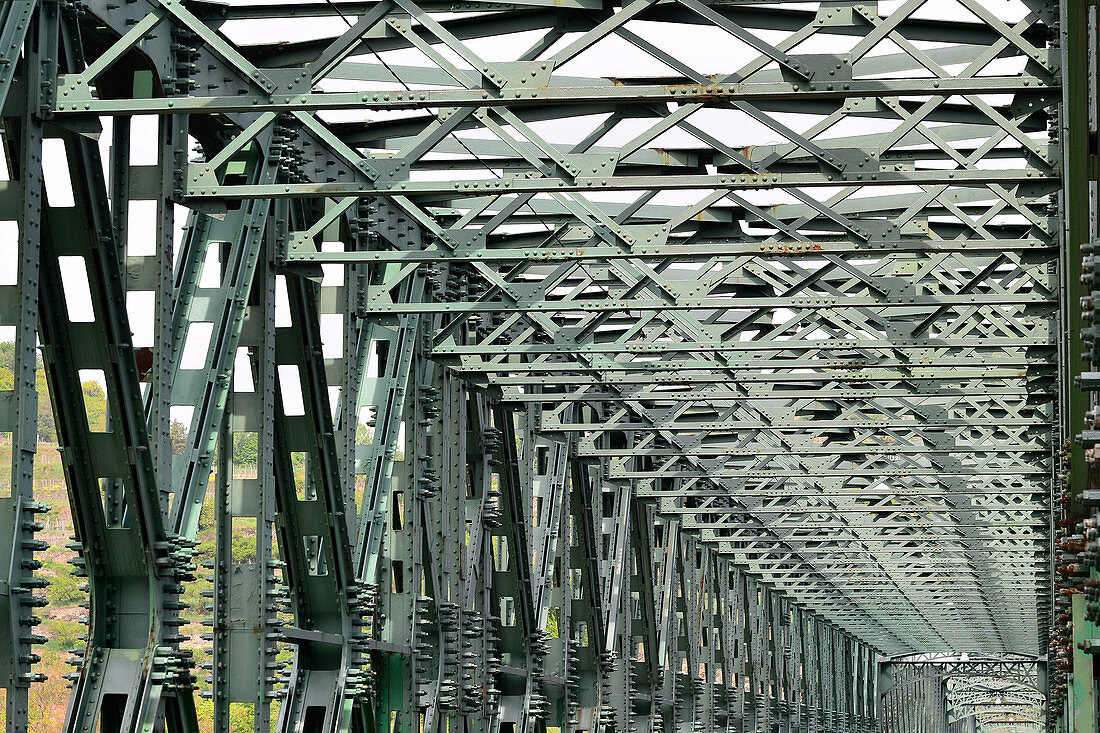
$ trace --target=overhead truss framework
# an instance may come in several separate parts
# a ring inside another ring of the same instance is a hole
[[[1023,655],[1007,655],[996,659],[966,655],[916,654],[879,660],[880,720],[884,733],[961,733],[965,731],[1021,733],[1034,733],[1052,729],[1048,726],[1047,693],[1048,684],[1046,661]]]
[[[736,1],[716,0],[514,0],[222,3],[199,0],[17,0],[0,5],[0,91],[5,169],[0,208],[19,245],[0,305],[0,323],[16,354],[0,417],[13,445],[0,619],[9,726],[25,730],[28,685],[35,684],[37,504],[33,495],[36,343],[41,347],[75,521],[75,572],[88,578],[88,645],[74,657],[67,731],[192,731],[206,710],[224,731],[234,704],[249,703],[257,730],[468,731],[876,730],[875,656],[933,652],[1041,655],[1047,646],[1052,458],[1060,443],[1061,186],[1059,5],[1044,0]],[[191,649],[183,591],[208,582],[207,653]],[[193,564],[203,506],[211,506],[218,547],[208,570]],[[107,423],[88,420],[81,389],[90,378],[105,388]],[[255,538],[247,559],[234,553],[233,536]]]

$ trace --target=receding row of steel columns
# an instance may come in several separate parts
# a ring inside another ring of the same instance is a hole
[[[1053,518],[1063,536],[1056,531],[1051,554],[1052,595],[1055,619],[1049,649],[1050,671],[1051,729],[1060,733],[1095,733],[1098,728],[1094,648],[1087,648],[1097,635],[1097,625],[1086,618],[1089,607],[1079,582],[1084,578],[1061,577],[1065,569],[1057,541],[1069,538],[1095,508],[1081,502],[1083,490],[1097,488],[1098,465],[1080,438],[1082,429],[1096,428],[1085,416],[1095,402],[1097,386],[1081,383],[1079,373],[1097,369],[1097,356],[1086,360],[1085,328],[1097,319],[1083,299],[1092,297],[1085,276],[1083,256],[1094,248],[1100,234],[1095,161],[1098,88],[1096,60],[1098,37],[1096,4],[1062,0],[1059,5],[1061,62],[1063,69],[1063,98],[1057,131],[1062,149],[1063,187],[1060,198],[1062,287],[1064,291],[1060,310],[1064,325],[1060,341],[1062,417],[1060,427],[1064,451],[1053,493],[1055,513]],[[1089,573],[1094,582],[1097,575],[1095,568]]]
[[[872,729],[875,724],[871,721],[857,722],[854,712],[840,713],[833,712],[819,713],[808,711],[805,716],[807,720],[798,723],[794,722],[794,715],[788,704],[761,696],[746,697],[743,720],[739,721],[733,718],[727,719],[727,724],[741,730],[833,730],[851,730]],[[443,414],[453,416],[447,419],[454,420],[455,409],[462,409],[463,405],[473,406],[481,402],[474,394],[460,399],[459,395],[465,394],[465,388],[453,380],[446,379],[442,382],[432,381],[441,393],[439,401],[452,407],[443,409]],[[838,682],[845,678],[844,673],[833,675],[823,671],[821,676],[830,682],[836,702],[853,712],[858,706],[866,710],[874,706],[869,698],[862,705],[854,699],[854,685],[846,685]],[[756,685],[764,687],[774,683],[768,680],[775,680],[772,661],[780,655],[769,652],[766,645],[759,653],[759,658],[770,660],[762,667],[764,676],[752,675]],[[763,618],[770,619],[755,627],[750,627],[751,636],[747,639],[751,647],[757,647],[752,642],[752,638],[769,638],[773,632],[766,630],[772,614],[765,614]],[[525,445],[538,445],[543,441],[537,433],[523,430],[520,441]],[[647,716],[638,717],[633,715],[624,716],[624,721],[630,721],[632,725],[646,725]],[[429,446],[439,446],[429,438],[436,430],[429,426],[426,433],[418,439],[428,441]],[[538,548],[537,556],[542,557],[553,550],[548,544]],[[757,618],[756,614],[762,613],[765,607],[752,604],[751,608],[757,609],[750,612],[752,618]],[[407,450],[423,455],[423,450],[414,443],[407,446]],[[440,475],[444,486],[453,478],[444,470]],[[551,482],[556,486],[565,486],[568,482],[562,478],[558,478]],[[413,520],[408,520],[403,531],[413,532]],[[621,709],[624,704],[621,697],[619,704],[611,703],[611,710]],[[478,410],[482,415],[474,424],[485,420],[484,406]],[[515,439],[509,439],[506,431],[503,445],[511,445]],[[408,418],[418,417],[418,423],[423,422],[423,415],[408,414]],[[525,704],[530,698],[530,690],[522,694]],[[582,564],[578,569],[591,570],[592,564]],[[530,613],[530,617],[537,617],[540,611],[536,608]],[[500,412],[494,410],[492,419],[499,420]],[[613,558],[604,556],[598,563],[606,563]],[[565,471],[565,462],[560,464],[560,470]],[[808,722],[814,718],[818,719],[816,724]],[[610,700],[604,699],[601,704],[606,705]],[[671,721],[666,721],[665,725],[675,724]],[[694,709],[695,705],[690,705],[686,709]],[[396,600],[391,598],[388,602],[392,604]],[[690,666],[695,666],[688,656]],[[433,573],[427,567],[424,572]],[[698,725],[701,721],[695,720],[694,725]],[[429,368],[429,364],[425,363],[423,368]],[[617,697],[619,693],[615,692],[612,697]],[[598,673],[594,680],[604,673]],[[408,485],[405,481],[398,485]],[[425,563],[433,563],[425,558]],[[689,639],[689,649],[693,648]],[[457,447],[462,448],[461,440]],[[590,617],[595,623],[596,617]],[[465,461],[458,461],[460,466]],[[684,720],[686,725],[691,720]],[[757,653],[750,653],[755,657]],[[692,587],[689,583],[686,588]],[[572,491],[579,490],[574,487]],[[502,481],[502,485],[508,482]],[[441,429],[443,424],[439,423]]]
[[[754,714],[760,719],[759,721],[762,726],[769,726],[778,725],[782,731],[783,726],[792,727],[791,723],[783,723],[775,719],[784,717],[787,713],[771,709],[774,707],[765,700],[761,700],[759,704],[754,707]],[[827,730],[842,730],[848,723],[839,721],[835,718],[831,719],[827,718],[825,723],[822,724],[822,729]]]
[[[940,678],[933,677],[901,685],[884,697],[884,729],[889,732],[922,733],[947,733],[947,717],[945,705],[945,681]]]

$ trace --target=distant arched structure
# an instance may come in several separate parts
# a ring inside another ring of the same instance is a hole
[[[884,733],[903,731],[907,733],[1036,733],[1046,728],[1046,667],[1044,659],[1022,655],[1013,655],[1000,658],[971,658],[966,655],[919,654],[880,659],[879,690],[881,716]]]

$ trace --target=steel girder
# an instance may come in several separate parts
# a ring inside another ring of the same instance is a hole
[[[1009,657],[998,659],[965,658],[931,654],[880,660],[880,689],[883,731],[921,731],[951,733],[962,730],[1031,732],[1047,729],[1047,704],[1045,662],[1035,658]]]
[[[170,0],[9,3],[0,17],[7,181],[0,202],[20,230],[20,264],[0,317],[17,331],[12,395],[0,411],[13,438],[9,605],[8,724],[22,725],[37,639],[18,623],[34,600],[33,413],[36,328],[55,408],[91,610],[88,650],[76,660],[67,730],[196,730],[196,684],[221,731],[236,704],[249,703],[255,728],[287,730],[587,730],[868,731],[876,727],[875,652],[1040,653],[1046,646],[1050,492],[1059,415],[1060,193],[1058,7],[1039,0],[769,3],[686,0],[227,4]],[[212,504],[218,545],[210,568],[209,683],[193,681],[181,592],[194,576],[193,551],[204,505]],[[42,202],[42,139],[64,142],[73,203]],[[101,373],[110,408],[106,431],[89,424],[80,407],[81,369]],[[60,257],[83,260],[94,320],[74,315]],[[128,319],[150,322],[149,344],[132,339]],[[182,450],[168,439],[173,420],[187,426]],[[233,446],[251,441],[256,459],[240,464]],[[156,136],[152,160],[141,158],[142,135]],[[105,168],[93,139],[110,140]],[[233,537],[254,538],[243,559]]]

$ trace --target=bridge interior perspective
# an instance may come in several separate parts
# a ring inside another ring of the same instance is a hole
[[[8,733],[1097,733],[1100,637],[1100,415],[1100,151],[1100,2],[1088,0],[4,0],[0,5],[0,460],[11,462],[0,478],[0,695]]]

